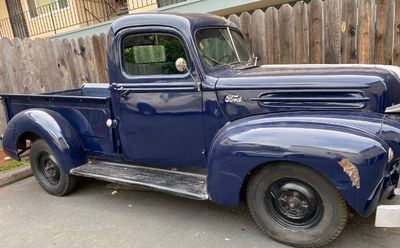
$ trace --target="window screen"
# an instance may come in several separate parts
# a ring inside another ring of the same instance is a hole
[[[187,60],[184,49],[180,40],[176,37],[164,34],[136,34],[134,35],[129,35],[123,39],[123,67],[126,73],[130,75],[163,75],[184,74],[187,72],[179,72],[175,67],[175,63],[178,58],[183,58]]]

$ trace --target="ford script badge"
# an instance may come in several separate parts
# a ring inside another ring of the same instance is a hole
[[[238,103],[242,102],[242,97],[238,95],[226,95],[225,98],[225,102],[228,103]]]

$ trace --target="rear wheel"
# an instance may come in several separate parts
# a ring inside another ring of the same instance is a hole
[[[341,232],[345,226],[347,221],[347,204],[333,186],[324,178],[313,170],[301,165],[285,163],[264,167],[250,178],[247,190],[247,200],[250,212],[255,220],[264,232],[276,240],[293,246],[302,247],[320,247],[325,245],[334,240]]]
[[[73,190],[75,186],[77,181],[76,177],[65,172],[60,165],[56,157],[50,148],[44,140],[40,139],[34,142],[31,149],[30,156],[30,162],[34,176],[40,185],[44,190],[50,194],[58,196],[62,196],[67,194]]]

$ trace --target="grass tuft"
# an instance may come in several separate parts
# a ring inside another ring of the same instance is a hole
[[[25,164],[28,160],[28,158],[23,158],[19,161],[13,161],[9,163],[4,166],[0,167],[0,172],[5,171],[7,171],[21,166]]]

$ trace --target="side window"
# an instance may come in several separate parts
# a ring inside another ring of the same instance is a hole
[[[187,57],[183,46],[180,40],[175,36],[163,34],[135,34],[126,36],[123,40],[123,68],[127,74],[135,76],[136,75],[165,75],[184,74],[187,72],[180,72],[175,67],[175,63],[178,58],[184,58],[187,62]]]

